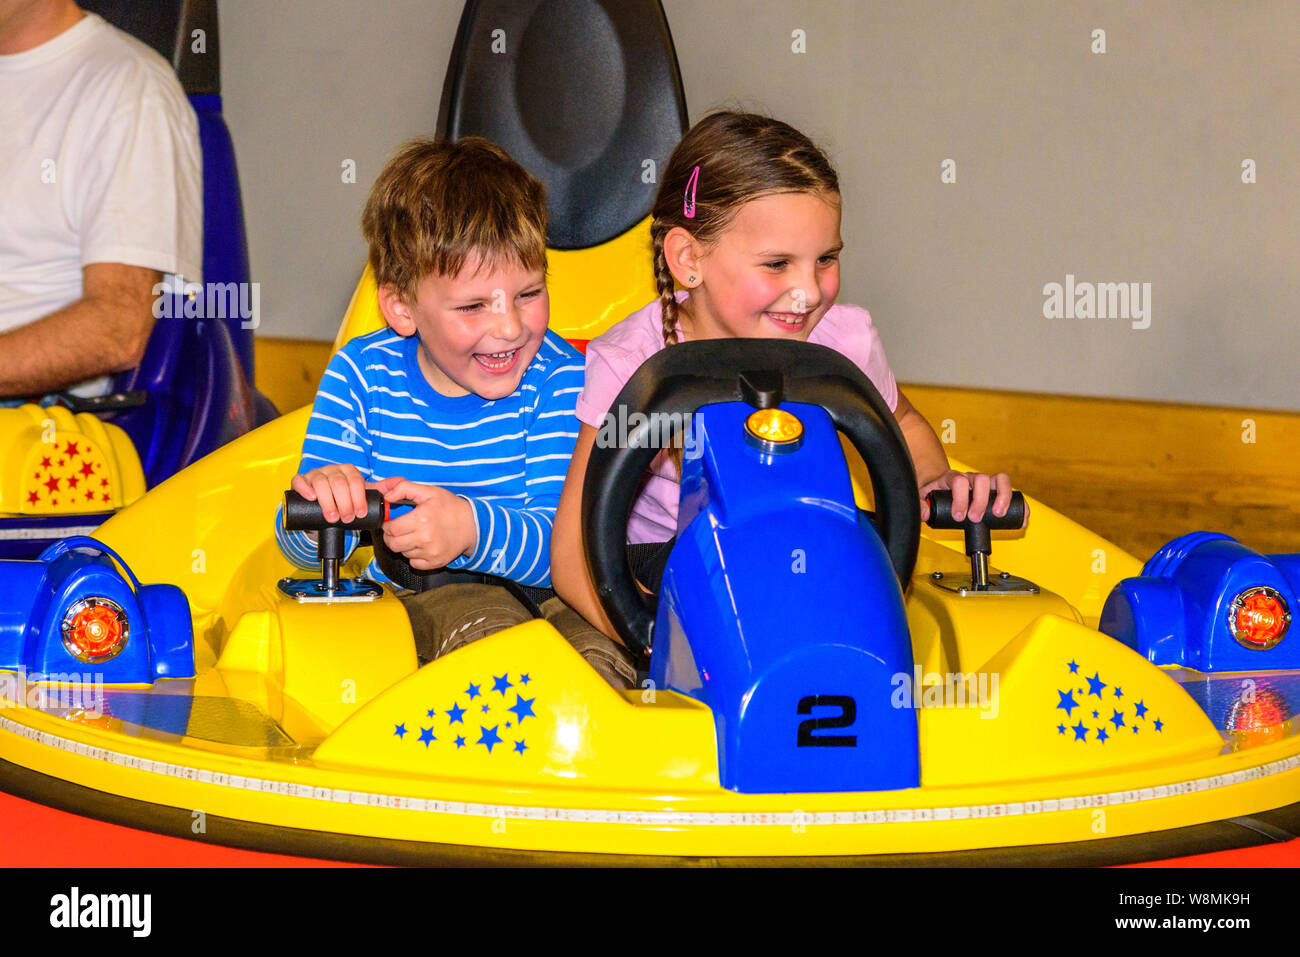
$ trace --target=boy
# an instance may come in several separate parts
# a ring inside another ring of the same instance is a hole
[[[531,587],[550,587],[550,530],[578,428],[574,407],[583,383],[583,357],[548,328],[549,306],[546,284],[546,211],[543,187],[500,148],[476,136],[454,142],[418,140],[405,145],[379,174],[363,212],[362,225],[388,329],[348,341],[329,362],[314,404],[294,490],[320,503],[327,521],[348,521],[365,510],[365,489],[379,489],[389,503],[409,498],[415,507],[383,524],[384,542],[419,570],[442,568],[491,573]],[[398,592],[408,612],[422,663],[532,616],[504,588],[490,584],[451,584],[418,594]],[[542,606],[543,614],[614,687],[633,687],[636,673],[631,656],[558,600],[550,597]],[[277,512],[276,537],[286,557],[304,568],[318,567],[313,535],[286,531]],[[371,577],[384,578],[372,562]]]

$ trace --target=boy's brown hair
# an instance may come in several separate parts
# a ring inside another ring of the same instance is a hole
[[[429,274],[455,276],[474,253],[488,269],[514,262],[529,270],[546,267],[547,212],[544,187],[498,146],[483,138],[470,136],[455,141],[419,139],[406,143],[388,162],[373,185],[362,214],[361,224],[377,284],[393,286],[404,299],[412,299],[418,283]]]

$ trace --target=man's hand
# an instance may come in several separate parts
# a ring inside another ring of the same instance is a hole
[[[290,487],[309,501],[318,502],[321,506],[323,519],[328,522],[349,522],[358,516],[365,515],[368,509],[365,493],[367,488],[380,488],[374,484],[368,485],[357,468],[351,464],[326,465],[293,477]]]
[[[82,298],[58,311],[0,335],[0,396],[40,396],[101,375],[127,371],[140,363],[154,325],[154,287],[162,281],[162,274],[155,270],[113,263],[95,263],[84,266]]]
[[[1005,515],[1010,505],[1013,488],[1007,473],[998,473],[992,476],[984,473],[967,473],[950,469],[938,478],[921,486],[920,490],[922,522],[928,520],[930,511],[927,495],[932,490],[947,489],[952,492],[952,516],[955,521],[961,521],[969,515],[970,520],[977,523],[982,519],[990,505],[990,496],[995,493],[991,505],[992,514],[1000,518]],[[1029,508],[1026,502],[1023,528],[1028,524]]]
[[[416,506],[408,513],[383,524],[384,543],[391,549],[404,555],[416,570],[440,569],[460,556],[472,554],[477,545],[477,534],[472,508],[468,501],[439,487],[414,483],[399,477],[392,477],[373,484],[390,504],[408,498]]]

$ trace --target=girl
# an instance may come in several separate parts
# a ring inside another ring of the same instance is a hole
[[[937,435],[897,387],[869,313],[857,306],[838,305],[841,201],[837,177],[825,155],[801,133],[781,121],[752,114],[717,112],[696,123],[673,151],[656,198],[651,229],[658,298],[588,344],[585,383],[575,411],[582,424],[556,514],[552,545],[552,584],[562,599],[611,637],[615,636],[588,575],[580,528],[580,506],[587,463],[599,427],[618,393],[640,364],[653,353],[687,339],[786,337],[828,345],[854,361],[868,376],[896,416],[917,472],[923,520],[929,517],[925,495],[936,488],[952,490],[954,518],[982,519],[991,497],[994,515],[1005,515],[1013,491],[1008,476],[952,471]],[[676,530],[680,457],[661,452],[630,514],[628,533],[633,570],[654,593]]]

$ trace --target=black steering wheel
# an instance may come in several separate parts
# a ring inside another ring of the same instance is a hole
[[[692,341],[666,348],[643,363],[618,395],[608,413],[617,416],[620,408],[642,413],[621,447],[593,447],[586,469],[582,502],[582,530],[588,565],[602,607],[628,647],[647,656],[651,650],[658,596],[646,596],[636,583],[626,553],[626,530],[631,507],[643,474],[661,448],[654,441],[679,442],[680,423],[704,405],[734,401],[745,401],[757,409],[773,408],[786,401],[818,405],[829,414],[835,427],[847,436],[867,465],[876,499],[876,523],[896,575],[905,589],[910,579],[917,555],[921,523],[916,475],[901,432],[890,410],[865,374],[847,358],[830,348],[797,340],[731,339]],[[678,427],[670,429],[656,425],[662,421]]]

